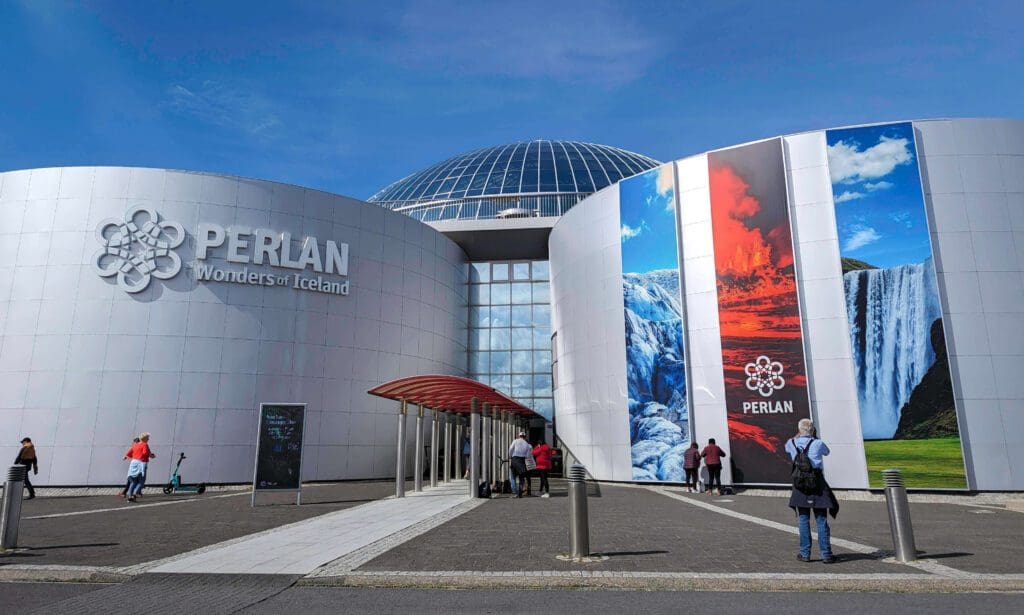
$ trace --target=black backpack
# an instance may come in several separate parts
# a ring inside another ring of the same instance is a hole
[[[492,493],[490,485],[486,482],[481,482],[478,487],[478,497],[481,498],[487,499],[491,498]]]
[[[794,448],[796,448],[797,453],[793,461],[791,478],[793,488],[805,493],[810,493],[818,490],[818,475],[809,458],[807,452],[814,440],[813,437],[803,449],[799,448],[794,441]]]

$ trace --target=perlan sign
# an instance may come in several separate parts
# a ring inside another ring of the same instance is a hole
[[[281,274],[250,271],[247,266],[239,270],[228,270],[199,262],[206,260],[214,249],[226,247],[225,260],[232,263],[262,265],[292,269],[301,272],[311,268],[314,272],[346,276],[348,272],[348,244],[327,240],[323,245],[314,237],[304,237],[300,251],[293,258],[291,233],[277,233],[268,230],[234,226],[226,229],[218,224],[202,223],[198,227],[195,270],[197,279],[201,281],[229,282],[253,285],[274,286],[289,286],[296,289],[308,290],[346,296],[349,292],[349,281],[342,282],[326,280],[321,276],[305,277],[298,273]]]
[[[196,235],[196,258],[192,266],[199,282],[223,282],[267,286],[282,286],[336,295],[349,295],[350,283],[317,276],[302,275],[307,271],[335,276],[348,276],[348,244],[327,240],[321,244],[316,237],[304,237],[298,250],[294,248],[291,233],[235,226],[226,228],[213,223],[200,223]],[[134,207],[127,211],[123,220],[105,219],[97,228],[98,239],[103,247],[95,256],[94,267],[101,277],[116,277],[117,285],[127,293],[137,293],[147,288],[152,278],[167,279],[175,277],[182,268],[181,258],[175,251],[185,240],[185,231],[179,223],[162,220],[158,212],[148,207]],[[230,263],[290,269],[296,272],[250,271],[249,267],[227,269],[205,262],[216,253]]]

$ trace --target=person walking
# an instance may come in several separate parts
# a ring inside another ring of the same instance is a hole
[[[144,472],[144,464],[139,458],[132,458],[129,465],[128,476],[129,488],[127,494],[127,501],[132,503],[136,502],[137,497],[143,486]]]
[[[150,433],[142,432],[125,457],[134,461],[138,461],[142,464],[141,468],[142,474],[138,481],[138,486],[134,496],[141,497],[141,492],[146,480],[146,473],[148,469],[148,462],[157,456],[151,450],[149,445]],[[130,485],[131,481],[129,480],[129,496],[132,497]],[[131,478],[131,473],[129,473],[129,479]]]
[[[720,495],[721,487],[721,480],[722,458],[726,457],[726,453],[718,446],[714,438],[709,438],[708,443],[700,453],[700,457],[704,459],[709,475],[706,493]]]
[[[513,441],[509,448],[510,465],[515,483],[514,487],[515,497],[522,498],[527,473],[526,462],[526,457],[532,454],[532,448],[528,442],[525,433],[520,432],[517,439]]]
[[[688,494],[697,491],[697,482],[701,456],[700,455],[698,444],[694,441],[684,454],[683,464]]]
[[[823,458],[831,453],[826,443],[816,437],[813,421],[806,418],[798,421],[798,434],[785,443],[785,449],[793,462],[793,487],[788,505],[797,513],[799,533],[799,551],[797,560],[809,563],[812,544],[810,530],[810,516],[812,510],[816,521],[820,554],[823,563],[830,564],[836,561],[831,549],[828,515],[837,516],[839,507],[838,502],[823,476]]]
[[[123,460],[127,460],[131,459],[132,454],[134,445],[140,442],[140,438],[135,437],[132,444],[123,456]],[[131,485],[131,480],[127,478],[125,487],[118,493],[118,497],[122,498],[126,498]]]
[[[550,498],[549,473],[551,469],[552,449],[544,440],[538,440],[532,450],[536,465],[535,471],[539,478],[539,492],[541,498]]]
[[[21,441],[21,448],[14,462],[15,464],[24,466],[26,470],[25,475],[24,487],[28,490],[29,496],[25,499],[33,499],[36,497],[34,488],[29,478],[30,470],[32,470],[34,474],[38,475],[38,457],[31,439],[25,436]]]
[[[471,442],[469,436],[463,436],[462,441],[461,453],[463,457],[463,467],[465,470],[463,478],[468,479],[470,475]]]

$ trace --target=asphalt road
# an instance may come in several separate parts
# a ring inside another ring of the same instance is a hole
[[[250,614],[273,614],[297,612],[309,615],[320,613],[394,613],[441,614],[468,613],[535,614],[539,612],[642,612],[646,614],[692,612],[729,614],[775,612],[789,615],[831,613],[898,612],[902,615],[939,615],[944,613],[983,612],[987,613],[1020,612],[1024,607],[1024,595],[1008,593],[932,594],[864,593],[786,593],[595,591],[473,591],[334,588],[298,587],[289,589],[238,612]],[[92,591],[102,591],[102,585],[0,583],[0,613],[18,615],[35,611],[58,614],[65,611],[55,607],[60,601]],[[109,604],[104,613],[138,613],[131,603]],[[173,596],[168,600],[179,605],[181,614],[190,612],[188,596]],[[206,611],[212,614],[232,611]]]

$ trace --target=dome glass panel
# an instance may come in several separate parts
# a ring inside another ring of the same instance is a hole
[[[575,141],[531,140],[478,149],[447,159],[393,183],[372,196],[369,201],[425,221],[561,215],[583,198],[624,178],[651,169],[661,163],[651,158],[614,147]]]

